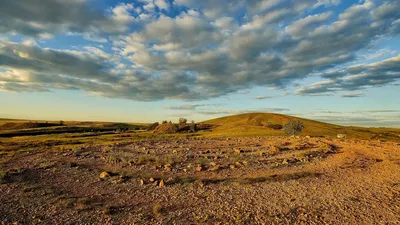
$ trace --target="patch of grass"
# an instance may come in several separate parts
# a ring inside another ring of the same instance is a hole
[[[94,203],[90,198],[84,197],[73,197],[64,196],[60,197],[57,205],[60,207],[67,208],[71,208],[79,211],[86,210],[92,208],[92,207]]]
[[[201,157],[197,159],[196,162],[198,164],[202,166],[205,166],[209,164],[209,160],[205,158]]]
[[[156,218],[158,218],[162,217],[162,213],[164,212],[164,209],[161,204],[157,203],[156,202],[153,206],[152,210],[153,214]]]
[[[120,158],[119,160],[115,155],[109,155],[105,157],[105,162],[111,164],[118,164],[120,162]]]
[[[0,170],[0,183],[1,185],[4,181],[5,183],[5,179],[8,173],[8,171]]]
[[[154,160],[151,156],[147,155],[140,155],[136,161],[135,162],[136,164],[141,165],[145,164]]]
[[[49,169],[55,167],[56,163],[57,162],[43,162],[39,164],[38,167],[40,169]]]

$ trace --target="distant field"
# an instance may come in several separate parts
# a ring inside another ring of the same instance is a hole
[[[271,126],[276,125],[282,126],[290,120],[299,120],[303,122],[305,126],[301,136],[324,137],[336,137],[337,134],[345,134],[347,138],[354,139],[382,140],[400,142],[400,129],[392,128],[372,128],[349,126],[342,126],[316,121],[300,118],[278,114],[266,113],[250,113],[219,118],[201,122],[200,124],[206,124],[214,126],[211,130],[197,132],[196,135],[207,137],[256,136],[285,136],[284,130],[271,128]],[[114,132],[141,130],[144,131],[151,124],[137,123],[90,122],[72,121],[36,121],[20,120],[0,119],[0,137],[28,136],[37,135],[46,135],[72,133],[81,133],[94,132],[98,135],[103,132],[107,133]]]

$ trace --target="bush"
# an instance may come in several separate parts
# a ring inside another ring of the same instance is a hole
[[[160,123],[156,122],[154,123],[147,128],[147,131],[152,131],[158,126],[160,125],[158,124]]]
[[[286,124],[285,124],[283,128],[284,128],[285,133],[289,135],[297,135],[301,133],[304,128],[304,126],[303,122],[296,120],[291,120]]]
[[[284,127],[280,124],[268,124],[267,127],[272,129],[279,130],[280,130]]]
[[[162,124],[167,124],[169,122],[167,121],[163,121]]]
[[[190,131],[192,132],[196,132],[197,130],[197,125],[193,120],[190,126]]]

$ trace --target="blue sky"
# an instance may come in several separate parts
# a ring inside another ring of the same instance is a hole
[[[398,97],[400,88],[400,2],[393,0],[360,0],[355,1],[333,0],[219,0],[196,1],[192,0],[126,0],[122,1],[92,0],[31,0],[27,1],[2,1],[0,5],[0,117],[54,120],[99,120],[129,122],[149,122],[165,120],[177,120],[180,116],[197,121],[234,114],[252,112],[274,112],[345,125],[400,127],[400,101]]]

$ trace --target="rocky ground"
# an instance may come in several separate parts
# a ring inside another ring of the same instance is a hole
[[[193,138],[135,141],[129,143],[109,145],[89,145],[74,150],[48,147],[32,151],[0,154],[1,169],[0,200],[0,224],[400,224],[400,145],[392,142],[329,139],[325,138],[253,137],[242,138],[199,139]]]

